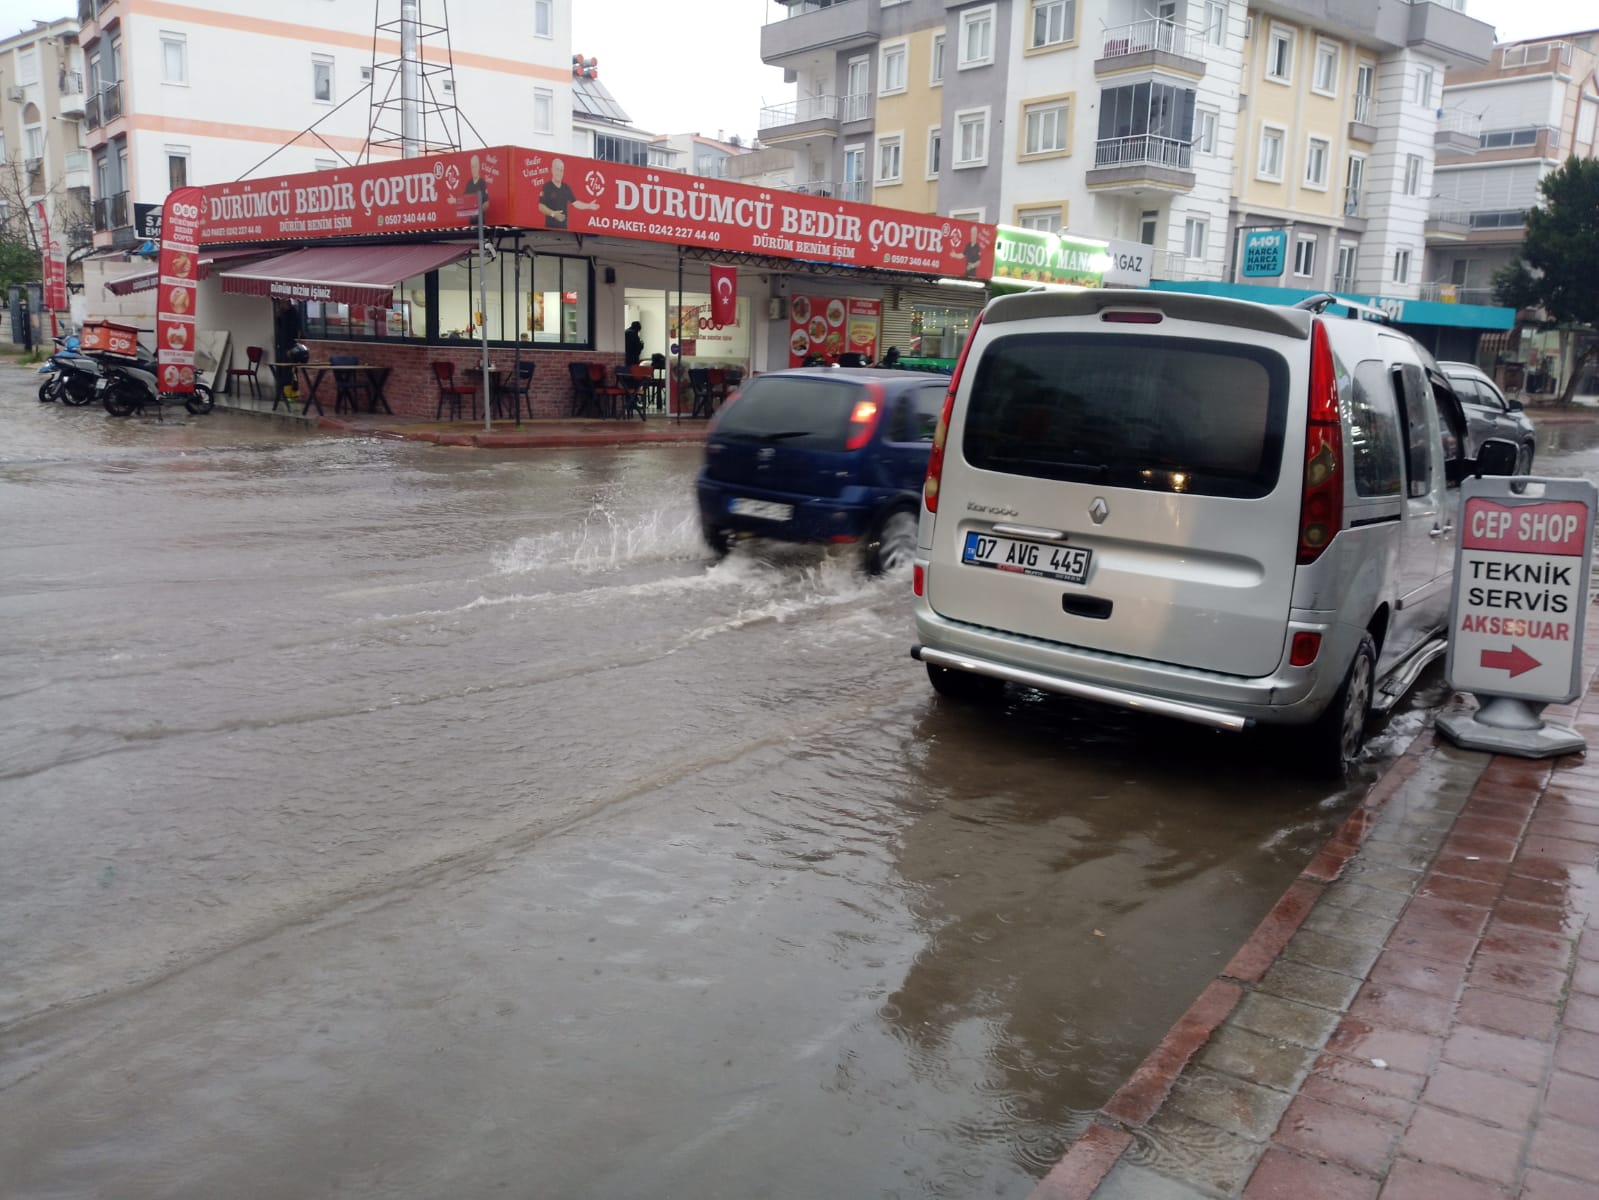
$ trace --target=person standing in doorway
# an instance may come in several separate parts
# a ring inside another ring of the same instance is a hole
[[[298,306],[292,301],[285,298],[278,298],[273,300],[274,308],[274,362],[281,364],[288,363],[300,336],[301,324]],[[280,365],[277,369],[279,388],[282,395],[290,400],[298,398],[294,381],[294,367]]]
[[[639,365],[643,357],[644,345],[641,330],[641,322],[635,320],[628,327],[625,333],[625,362],[628,367]]]

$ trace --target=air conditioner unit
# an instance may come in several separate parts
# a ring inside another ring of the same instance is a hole
[[[23,87],[14,85],[7,88],[6,93],[7,99],[15,102],[19,102],[23,101],[25,94]]]

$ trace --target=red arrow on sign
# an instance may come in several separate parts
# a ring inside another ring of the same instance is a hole
[[[1481,651],[1481,667],[1490,670],[1503,669],[1509,671],[1509,678],[1514,678],[1541,665],[1540,661],[1516,645],[1508,651],[1493,651],[1485,649]]]

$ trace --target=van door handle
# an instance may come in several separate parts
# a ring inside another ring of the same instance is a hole
[[[1451,533],[1453,529],[1453,523],[1447,523],[1442,526],[1434,526],[1429,532],[1430,537],[1437,538]]]
[[[996,523],[991,527],[996,534],[1017,536],[1042,540],[1063,542],[1069,540],[1065,531],[1004,523]]]

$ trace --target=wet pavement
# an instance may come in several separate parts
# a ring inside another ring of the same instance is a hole
[[[741,554],[713,568],[700,550],[689,494],[695,447],[512,451],[448,448],[320,433],[299,422],[237,414],[127,421],[35,402],[28,372],[0,366],[0,823],[0,1105],[0,1195],[485,1194],[602,1196],[1025,1196],[1238,948],[1423,719],[1406,711],[1376,741],[1361,781],[1335,794],[1299,780],[1268,737],[1218,735],[1021,692],[988,714],[937,704],[911,660],[907,581],[861,579],[842,552]],[[1599,429],[1553,424],[1540,432],[1540,467],[1575,474],[1599,460]]]

